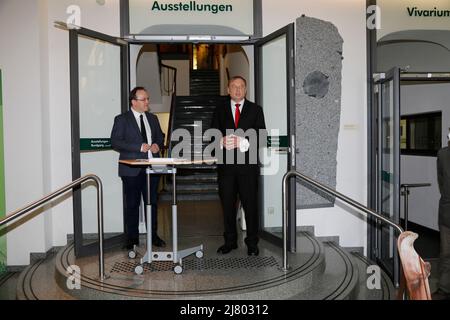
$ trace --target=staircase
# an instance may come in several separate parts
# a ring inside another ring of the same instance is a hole
[[[184,129],[188,131],[191,138],[190,147],[187,153],[176,154],[172,153],[173,156],[190,159],[201,159],[205,148],[209,145],[210,141],[203,141],[203,133],[210,128],[214,112],[217,105],[222,103],[227,98],[215,94],[215,96],[180,96],[176,98],[176,104],[173,123],[174,132],[177,129]],[[218,200],[217,165],[191,165],[189,166],[179,167],[177,175],[177,199],[180,201]],[[170,201],[172,197],[173,182],[168,177],[165,190],[160,193],[160,201]],[[172,151],[181,141],[172,141],[171,145]]]
[[[109,276],[102,284],[98,279],[98,262],[96,257],[79,259],[75,258],[72,244],[50,252],[46,258],[36,261],[19,274],[13,274],[6,278],[0,279],[0,297],[11,298],[14,294],[6,292],[14,287],[16,298],[22,300],[61,299],[67,300],[78,299],[178,299],[189,300],[218,299],[222,300],[271,299],[296,300],[391,300],[395,298],[395,289],[386,274],[382,273],[381,288],[370,290],[366,284],[368,278],[367,267],[374,264],[359,253],[342,248],[337,242],[314,236],[314,227],[301,227],[297,233],[298,252],[289,256],[290,270],[285,273],[279,270],[282,263],[281,249],[263,240],[260,243],[260,257],[248,257],[241,238],[238,249],[225,256],[216,254],[215,249],[222,241],[221,237],[208,236],[201,240],[206,245],[204,258],[187,257],[183,262],[184,270],[182,275],[174,276],[171,262],[155,262],[145,270],[143,275],[137,276],[132,271],[136,261],[127,257],[127,253],[120,249],[108,252],[105,258],[106,271]],[[67,288],[67,268],[71,265],[78,265],[82,270],[81,287],[80,291]],[[182,246],[188,246],[200,239],[183,238]]]
[[[220,78],[219,71],[215,70],[192,70],[190,76],[190,92],[191,96],[203,96],[220,95]]]
[[[202,159],[204,149],[209,145],[210,141],[203,141],[203,135],[205,131],[209,129],[216,106],[224,101],[225,97],[220,96],[220,81],[219,72],[215,70],[192,70],[190,74],[190,90],[191,96],[177,96],[173,122],[173,131],[180,129],[184,129],[188,131],[191,138],[189,151],[187,153],[175,154],[172,153],[171,157],[178,157],[190,159]],[[190,165],[192,166],[179,167],[177,174],[177,201],[201,201],[218,200],[217,165]],[[171,177],[167,177],[165,187],[159,197],[160,201],[171,201],[173,186]],[[179,143],[171,141],[171,151]]]

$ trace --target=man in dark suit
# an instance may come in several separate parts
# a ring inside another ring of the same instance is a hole
[[[440,250],[439,273],[440,275],[439,280],[438,291],[432,295],[433,300],[442,299],[450,300],[450,132],[448,138],[448,146],[439,150],[437,156],[437,172],[438,184],[441,196],[439,203],[439,215],[438,222],[440,234]]]
[[[113,149],[120,152],[120,160],[146,159],[160,157],[159,153],[163,146],[163,134],[157,117],[149,112],[149,96],[144,87],[137,87],[130,92],[130,110],[123,114],[116,116],[114,122],[111,135],[112,145]],[[134,167],[119,163],[119,175],[122,179],[125,198],[125,222],[127,238],[126,248],[130,250],[135,245],[139,245],[139,208],[142,196],[146,202],[146,192],[147,188],[146,177],[146,169],[143,167]],[[159,182],[159,175],[152,175],[151,180],[152,228],[152,239],[153,245],[160,247],[165,246],[165,242],[157,235],[157,190]]]
[[[229,80],[228,87],[229,98],[225,104],[217,107],[213,119],[211,127],[220,130],[223,138],[220,139],[220,148],[226,149],[223,153],[223,159],[219,159],[218,172],[219,193],[224,215],[224,235],[225,243],[216,252],[226,254],[237,247],[237,232],[236,221],[237,209],[236,204],[238,195],[244,209],[247,229],[245,241],[248,249],[248,255],[259,255],[259,250],[257,245],[258,241],[259,220],[257,202],[258,204],[258,186],[259,168],[257,159],[258,151],[258,135],[260,130],[265,129],[264,115],[261,107],[245,99],[247,91],[245,78],[238,76]]]

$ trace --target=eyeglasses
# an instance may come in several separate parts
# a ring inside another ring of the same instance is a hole
[[[141,99],[136,98],[133,100],[142,101],[150,101],[149,98],[139,98]]]

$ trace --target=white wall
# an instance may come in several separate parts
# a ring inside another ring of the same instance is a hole
[[[44,192],[44,154],[43,112],[42,103],[45,99],[45,87],[40,85],[45,74],[41,73],[41,65],[37,61],[41,62],[41,53],[40,9],[37,2],[29,2],[27,10],[23,10],[24,1],[10,0],[0,1],[0,42],[2,46],[0,53],[0,67],[3,73],[4,127],[6,210],[9,213],[42,196]],[[45,233],[46,217],[42,215],[25,224],[18,226],[7,234],[7,265],[14,265],[22,264],[27,261],[29,252],[40,252],[46,245]]]
[[[250,63],[242,46],[238,45],[227,45],[227,53],[221,64],[221,68],[223,68],[221,74],[221,95],[228,95],[227,89],[228,85],[227,76],[226,70],[228,69],[230,77],[239,76],[237,75],[244,77],[249,83],[249,67]]]
[[[158,56],[156,45],[145,45],[142,50],[139,56],[137,63],[137,86],[141,86],[145,87],[148,91],[151,99],[151,104],[162,105],[161,84],[159,69],[159,65]]]
[[[169,66],[173,67],[177,69],[177,77],[176,82],[177,88],[177,96],[190,96],[190,61],[187,59],[183,60],[163,60],[162,63]]]
[[[110,0],[102,7],[94,1],[78,0],[2,0],[0,4],[0,42],[8,48],[0,50],[0,66],[4,75],[4,103],[6,209],[10,212],[72,181],[71,164],[71,130],[70,107],[69,50],[68,32],[54,27],[54,21],[66,21],[69,15],[65,12],[70,5],[79,5],[81,10],[81,26],[116,36],[120,35],[119,10],[119,0]],[[8,265],[25,265],[29,263],[29,253],[34,252],[45,252],[53,246],[65,245],[67,234],[73,232],[72,198],[68,195],[53,204],[53,208],[42,215],[8,233]]]
[[[409,198],[409,221],[422,225],[438,231],[438,204],[440,196],[437,183],[436,164],[436,157],[424,157],[403,155],[401,158],[401,183],[432,183],[431,187],[412,189]],[[401,114],[414,114],[427,112],[442,111],[442,145],[447,146],[447,136],[450,125],[450,83],[442,84],[414,85],[402,86],[401,91]],[[403,201],[401,207],[403,217]]]
[[[364,204],[367,202],[367,114],[366,55],[366,0],[343,0],[338,2],[334,0],[318,0],[314,1],[304,0],[291,1],[287,0],[263,0],[263,34],[267,35],[276,30],[295,20],[303,14],[334,23],[344,40],[343,54],[341,127],[338,144],[337,166],[337,190]],[[367,237],[367,227],[364,217],[356,213],[355,215],[337,205],[333,208],[306,210],[297,210],[297,220],[299,225],[314,225],[319,236],[339,235],[343,246],[361,246],[366,247]]]
[[[378,62],[377,71],[380,72],[385,72],[394,67],[400,67],[402,68],[409,67],[409,72],[450,72],[450,51],[443,47],[436,44],[424,43],[411,43],[399,43],[380,46],[377,51]]]

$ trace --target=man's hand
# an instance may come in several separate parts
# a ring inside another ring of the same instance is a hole
[[[149,151],[150,149],[151,151],[151,146],[149,144],[143,143],[145,144],[142,144],[141,148],[141,152],[143,152],[144,153]]]
[[[226,136],[221,139],[221,146],[222,146],[227,150],[231,150],[235,149],[239,147],[239,141],[237,136],[233,135],[228,135],[230,136]]]
[[[151,151],[153,153],[158,153],[160,150],[159,146],[156,144],[152,144],[151,146],[148,144],[143,144],[141,148],[141,152],[146,152]]]
[[[153,153],[158,153],[160,150],[159,146],[156,144],[152,144],[150,148],[150,151]]]

